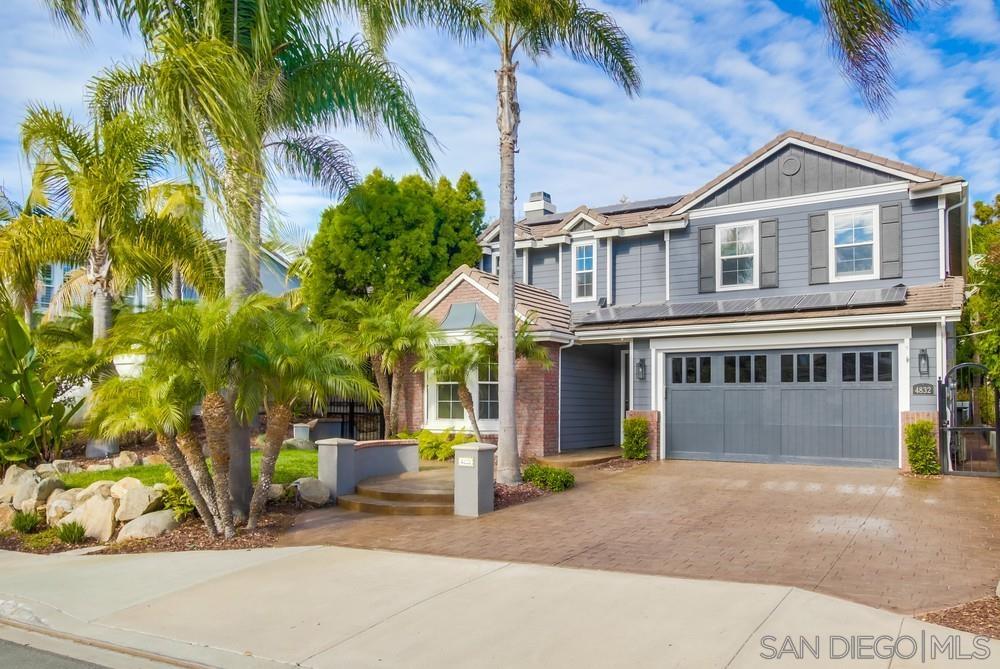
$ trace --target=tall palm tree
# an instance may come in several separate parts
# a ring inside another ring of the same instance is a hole
[[[520,108],[517,97],[517,77],[518,59],[522,54],[535,61],[559,47],[576,60],[594,64],[602,70],[630,96],[638,92],[640,79],[630,40],[610,15],[587,6],[577,0],[467,0],[461,20],[452,24],[452,32],[467,40],[485,39],[495,44],[500,59],[496,72],[500,155],[499,204],[500,271],[499,348],[499,400],[498,481],[509,484],[520,481],[516,426],[515,337],[514,287],[515,159],[520,121]]]
[[[477,442],[482,442],[482,437],[478,422],[475,404],[467,381],[484,361],[480,349],[476,346],[462,341],[434,347],[418,363],[415,369],[432,371],[438,383],[452,383],[456,385],[460,402],[471,424]]]
[[[425,356],[433,346],[437,337],[437,327],[433,320],[413,313],[416,301],[390,296],[353,301],[348,308],[355,309],[354,331],[355,345],[361,355],[369,360],[382,403],[386,435],[397,434],[399,427],[398,423],[399,405],[402,398],[402,382],[405,374],[412,370],[407,367]]]
[[[547,349],[538,342],[531,330],[534,324],[536,317],[534,313],[529,313],[526,318],[520,321],[515,332],[515,354],[517,359],[521,359],[540,366],[544,369],[549,369],[554,364]],[[479,355],[486,360],[496,360],[499,352],[499,332],[496,326],[489,324],[481,324],[473,327],[473,333],[476,338],[475,345],[479,350]]]
[[[869,109],[885,114],[893,98],[895,84],[893,78],[892,49],[902,37],[904,32],[912,27],[919,13],[929,5],[928,0],[821,0],[820,4],[829,35],[836,55],[846,76],[859,90]]]
[[[264,319],[260,329],[262,340],[256,353],[250,360],[248,372],[241,381],[238,406],[245,414],[256,414],[259,406],[264,405],[267,421],[265,444],[261,459],[259,475],[250,506],[247,528],[254,529],[265,504],[279,454],[291,423],[295,406],[305,404],[317,410],[325,410],[331,397],[344,397],[374,404],[377,394],[354,358],[338,345],[330,332],[309,322],[304,313],[290,310],[276,303]]]

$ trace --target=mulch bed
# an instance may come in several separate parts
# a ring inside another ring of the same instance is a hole
[[[995,639],[1000,639],[1000,599],[995,594],[958,606],[917,616],[919,620],[979,635],[988,636]]]
[[[15,532],[0,533],[0,550],[14,551],[38,554],[54,554],[97,545],[96,540],[88,539],[78,544],[67,544],[57,540],[52,541],[40,546],[32,545],[30,538],[26,541]]]
[[[550,494],[548,491],[539,488],[529,483],[524,483],[513,485],[508,485],[495,483],[494,494],[494,510],[498,510],[526,502]]]
[[[901,471],[900,475],[907,478],[923,479],[927,480],[931,480],[942,479],[944,475],[938,474],[933,474],[927,475],[917,474],[911,471]]]
[[[593,468],[598,471],[606,471],[610,472],[625,471],[641,465],[647,464],[648,460],[630,460],[622,458],[615,458],[615,459],[594,465]]]
[[[127,554],[157,552],[169,552],[215,550],[232,550],[267,547],[274,546],[279,536],[291,527],[297,514],[296,509],[292,505],[272,507],[261,519],[256,530],[250,532],[238,527],[236,536],[228,541],[221,538],[211,538],[200,519],[194,518],[187,520],[175,529],[158,537],[147,539],[139,539],[111,544],[97,554]]]

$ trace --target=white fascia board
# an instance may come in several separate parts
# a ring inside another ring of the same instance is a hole
[[[752,333],[741,335],[729,335],[724,338],[708,335],[652,339],[650,343],[651,350],[700,352],[723,350],[737,350],[778,349],[802,347],[861,345],[893,343],[911,337],[911,327],[893,327],[828,329],[822,332],[796,332]]]
[[[908,182],[899,181],[861,187],[835,190],[812,194],[770,199],[731,205],[725,205],[692,211],[687,214],[691,220],[702,219],[726,215],[750,213],[797,206],[826,204],[856,198],[889,194],[908,192],[909,186]]]
[[[885,173],[892,174],[908,181],[922,183],[930,180],[925,177],[875,163],[828,148],[809,143],[796,138],[788,138],[745,166],[675,212],[677,214],[686,212],[759,164],[782,149],[791,144]]]
[[[577,332],[577,339],[582,342],[633,337],[674,337],[688,335],[723,335],[753,332],[767,332],[795,330],[812,330],[836,328],[887,326],[887,325],[937,323],[943,318],[947,321],[960,320],[962,310],[947,310],[927,312],[902,312],[890,314],[876,314],[861,316],[848,316],[786,319],[767,321],[684,325],[680,326],[663,325],[632,328],[611,328]]]
[[[560,229],[563,231],[570,231],[583,220],[589,222],[594,226],[600,225],[600,222],[582,211],[576,215]]]
[[[547,237],[542,239],[537,242],[539,246],[551,246],[570,243],[571,239],[570,235],[559,235],[557,236]]]
[[[688,227],[689,221],[688,216],[681,219],[670,221],[652,221],[648,223],[646,227],[651,231],[666,231],[671,230],[684,229]]]
[[[536,247],[536,241],[532,239],[530,240],[521,240],[515,241],[515,249],[528,249]]]
[[[916,192],[909,191],[909,200],[915,200],[952,194],[961,193],[969,184],[963,181],[946,184],[937,188],[925,190],[921,190]]]

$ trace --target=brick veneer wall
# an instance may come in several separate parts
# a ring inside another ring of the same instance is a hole
[[[626,418],[642,418],[646,419],[648,424],[647,429],[649,456],[650,460],[659,460],[659,434],[660,412],[655,410],[631,410],[626,413]]]
[[[517,423],[519,455],[523,458],[534,458],[556,454],[558,450],[559,410],[559,345],[555,343],[543,343],[554,365],[547,370],[536,364],[518,359],[516,371],[517,385]],[[411,432],[420,430],[425,420],[424,411],[424,376],[422,372],[409,372],[402,383],[404,396],[400,405],[400,429]],[[496,443],[497,435],[488,433],[483,435],[485,441]]]
[[[902,432],[900,441],[902,454],[901,461],[903,464],[902,471],[910,471],[910,465],[908,459],[908,454],[905,442],[905,432],[906,426],[921,420],[929,420],[938,428],[938,416],[937,412],[905,411],[901,413]],[[935,432],[936,444],[937,442],[939,456],[940,458],[940,437],[939,433]],[[943,468],[944,463],[941,463]]]

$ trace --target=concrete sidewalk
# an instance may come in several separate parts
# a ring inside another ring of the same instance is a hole
[[[39,556],[0,552],[0,616],[40,628],[208,666],[231,667],[543,667],[742,667],[778,665],[894,667],[951,666],[941,658],[882,659],[857,662],[829,659],[829,636],[877,635],[948,638],[958,633],[888,612],[794,588],[709,581],[330,547],[108,556],[55,555]],[[764,660],[762,640],[767,634],[776,638],[771,645],[779,649],[785,636],[819,638],[822,660]],[[1000,643],[990,642],[988,660],[956,660],[955,667],[1000,666]],[[974,651],[972,635],[958,635],[963,653]]]

